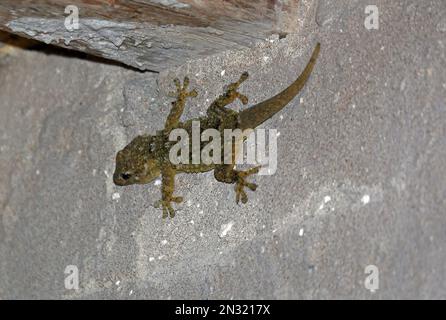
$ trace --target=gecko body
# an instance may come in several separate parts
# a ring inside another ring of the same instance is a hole
[[[238,99],[244,104],[248,104],[248,98],[237,91],[239,87],[248,77],[248,73],[244,72],[238,80],[228,86],[226,92],[218,97],[209,107],[205,116],[181,122],[180,118],[183,112],[187,98],[197,96],[196,90],[188,91],[189,79],[185,78],[182,85],[178,79],[174,80],[176,92],[170,94],[176,96],[176,100],[172,104],[172,108],[167,118],[164,129],[159,131],[154,135],[142,135],[135,138],[123,149],[116,154],[116,166],[113,178],[114,183],[119,186],[125,186],[135,184],[146,184],[161,176],[162,198],[159,203],[163,210],[163,217],[172,217],[176,214],[171,204],[183,202],[183,197],[174,196],[174,181],[176,173],[198,173],[214,170],[214,176],[218,181],[235,185],[236,197],[236,202],[247,203],[247,197],[244,187],[254,191],[258,188],[256,184],[248,182],[247,177],[258,172],[260,167],[256,167],[243,171],[235,170],[235,149],[232,150],[232,164],[206,164],[202,163],[174,164],[169,160],[169,151],[177,141],[169,141],[169,135],[172,130],[182,128],[191,136],[193,121],[199,121],[201,133],[207,129],[217,129],[223,138],[224,129],[254,129],[286,106],[299,92],[305,84],[313,69],[320,50],[319,42],[315,48],[309,61],[301,75],[287,88],[273,97],[244,110],[237,112],[225,107]],[[201,148],[205,145],[201,143]]]

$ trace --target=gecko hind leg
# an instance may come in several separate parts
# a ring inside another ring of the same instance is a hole
[[[254,192],[258,186],[254,183],[247,182],[247,177],[254,174],[258,173],[260,169],[260,166],[254,167],[247,170],[235,170],[232,165],[222,165],[215,168],[214,175],[217,181],[228,183],[235,183],[236,201],[237,205],[240,201],[245,204],[248,200],[247,194],[244,190],[245,186]]]
[[[239,99],[245,106],[248,102],[248,98],[244,95],[237,91],[239,87],[249,76],[248,72],[243,72],[238,81],[229,84],[225,89],[225,93],[219,96],[209,107],[207,112],[209,116],[216,115],[223,116],[233,111],[224,107],[228,105],[237,99]]]
[[[226,89],[226,93],[227,99],[231,100],[231,102],[235,100],[235,99],[239,99],[243,104],[247,104],[248,102],[248,98],[244,95],[238,92],[237,90],[243,82],[247,80],[249,76],[248,72],[243,72],[238,81],[235,82],[228,85]]]

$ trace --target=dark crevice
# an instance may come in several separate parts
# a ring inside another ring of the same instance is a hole
[[[30,39],[13,34],[4,31],[0,31],[0,46],[1,48],[1,43],[13,46],[25,50],[42,52],[48,55],[53,55],[76,59],[79,59],[108,65],[117,66],[140,73],[159,73],[158,71],[148,70],[143,70],[124,64],[124,63],[82,52],[44,43],[36,40]]]

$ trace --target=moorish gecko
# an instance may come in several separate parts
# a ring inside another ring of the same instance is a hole
[[[232,151],[233,164],[181,164],[172,164],[169,158],[169,150],[177,141],[169,141],[169,134],[173,129],[182,128],[186,130],[190,137],[192,130],[192,121],[199,121],[201,131],[211,128],[216,129],[223,135],[223,129],[253,129],[271,117],[283,108],[298,94],[311,74],[320,50],[319,42],[315,48],[310,60],[302,73],[288,88],[271,98],[239,112],[237,112],[225,107],[238,98],[243,104],[248,104],[248,98],[237,91],[241,83],[248,78],[248,73],[244,72],[238,80],[228,86],[226,92],[218,97],[209,107],[205,116],[183,122],[179,122],[184,109],[186,98],[197,96],[196,90],[188,91],[189,80],[186,76],[182,86],[178,79],[173,80],[176,87],[176,101],[172,103],[172,108],[167,118],[164,129],[159,131],[154,136],[148,135],[137,136],[122,150],[116,154],[116,167],[113,177],[114,183],[119,186],[124,186],[134,184],[145,184],[151,182],[161,175],[162,187],[162,197],[160,204],[163,210],[163,219],[169,215],[173,217],[175,213],[172,207],[171,202],[179,203],[183,201],[183,197],[173,196],[175,175],[180,172],[191,173],[207,172],[213,170],[215,178],[221,182],[235,184],[236,202],[247,203],[247,196],[243,187],[247,187],[254,192],[257,185],[246,180],[248,176],[258,172],[260,167],[255,167],[245,171],[235,170],[235,150]]]

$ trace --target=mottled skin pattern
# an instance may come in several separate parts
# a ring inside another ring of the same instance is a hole
[[[244,72],[238,81],[230,84],[224,94],[219,96],[209,107],[206,116],[182,122],[180,120],[188,97],[195,97],[198,93],[194,90],[188,92],[189,80],[186,76],[182,86],[178,79],[174,80],[176,92],[170,94],[176,97],[164,128],[153,136],[147,135],[137,136],[122,150],[117,153],[116,160],[116,167],[113,178],[115,184],[120,186],[149,183],[161,175],[162,179],[162,198],[159,203],[163,210],[163,219],[168,216],[173,217],[175,213],[172,207],[172,202],[179,203],[183,201],[183,197],[173,196],[175,175],[180,172],[193,173],[206,172],[214,169],[214,176],[218,181],[235,185],[236,197],[236,202],[247,203],[247,196],[244,190],[245,186],[254,192],[257,185],[247,181],[247,177],[258,172],[260,167],[255,167],[245,171],[235,170],[235,164],[183,164],[175,165],[170,162],[169,157],[170,148],[178,142],[168,141],[169,133],[176,128],[184,128],[191,138],[192,126],[192,121],[199,121],[201,131],[211,128],[219,130],[223,141],[223,129],[253,129],[271,117],[285,106],[297,95],[308,79],[315,64],[320,48],[319,42],[315,48],[308,64],[298,79],[282,92],[267,100],[238,113],[225,107],[238,98],[244,104],[248,104],[248,98],[237,91],[242,82],[248,78],[248,73]],[[233,147],[232,155],[233,163],[235,163],[235,151]]]

